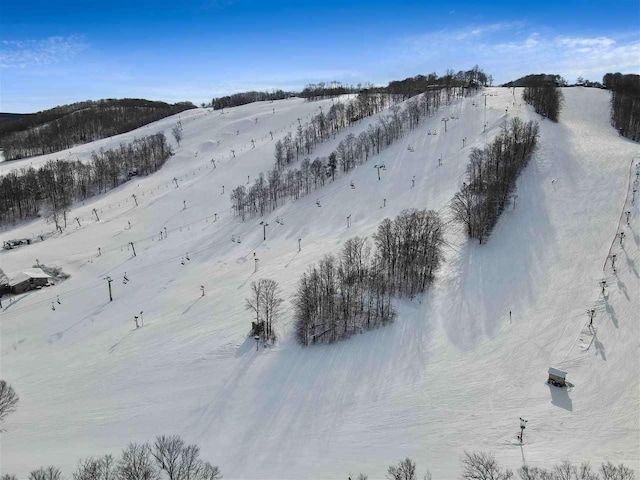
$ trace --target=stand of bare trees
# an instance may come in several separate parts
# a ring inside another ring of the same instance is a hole
[[[467,180],[453,198],[451,206],[454,219],[465,227],[469,237],[478,239],[482,243],[483,239],[489,236],[501,213],[510,203],[515,190],[517,177],[527,164],[529,159],[535,148],[539,132],[538,124],[532,121],[525,123],[517,117],[508,122],[503,123],[501,131],[492,143],[483,149],[472,149],[470,156],[470,162],[467,167]]]
[[[437,89],[444,88],[450,96],[454,95],[457,90],[468,89],[476,89],[480,87],[492,84],[493,80],[491,75],[486,74],[476,64],[471,70],[454,72],[452,69],[448,69],[443,76],[439,76],[434,72],[427,75],[419,75],[402,80],[389,82],[388,86],[383,89],[374,89],[377,91],[383,91],[393,96],[395,100],[402,101],[432,89]],[[451,100],[449,96],[447,100]]]
[[[73,201],[82,200],[116,187],[125,182],[134,174],[146,175],[157,171],[166,161],[172,153],[163,133],[137,138],[130,144],[121,144],[119,148],[108,150],[102,150],[92,155],[90,162],[60,160],[50,161],[37,169],[30,167],[12,171],[0,178],[0,223],[13,222],[36,216],[42,213],[52,218],[58,228],[66,227],[66,213]]]
[[[332,181],[341,174],[346,174],[401,138],[410,130],[417,128],[422,119],[433,114],[447,98],[453,97],[450,90],[456,95],[463,95],[463,90],[459,88],[445,88],[428,91],[407,101],[402,109],[399,105],[392,106],[388,114],[382,116],[359,135],[349,134],[328,157],[314,159],[304,158],[299,168],[287,168],[301,157],[312,151],[314,145],[327,139],[333,134],[361,118],[377,113],[385,108],[389,99],[389,95],[362,93],[353,101],[346,105],[334,104],[326,115],[322,112],[314,117],[307,129],[299,126],[295,138],[290,134],[275,145],[275,166],[266,175],[261,173],[249,189],[244,185],[237,186],[231,193],[232,208],[235,214],[243,219],[267,214],[289,199],[298,199],[323,186],[328,179]]]
[[[374,328],[392,321],[396,315],[390,300],[393,295],[412,295],[425,291],[433,280],[442,260],[443,234],[443,223],[436,212],[424,210],[405,210],[394,220],[385,219],[373,237],[375,248],[373,252],[366,238],[355,237],[346,241],[339,256],[327,255],[316,265],[310,267],[300,280],[293,301],[295,309],[297,339],[302,344],[331,343],[366,329]]]
[[[187,101],[173,105],[140,99],[110,99],[105,100],[81,102],[63,106],[29,115],[21,115],[14,119],[0,123],[0,149],[4,149],[4,156],[7,161],[27,157],[55,152],[111,136],[126,132],[163,118],[196,107]]]
[[[79,461],[76,469],[72,475],[73,480],[222,480],[222,475],[218,467],[200,459],[200,449],[196,444],[187,445],[178,435],[168,436],[157,436],[153,444],[146,443],[140,444],[131,443],[123,450],[120,458],[115,458],[111,455],[106,455],[99,457],[90,457]],[[56,466],[50,466],[31,471],[28,480],[63,480],[62,472]],[[15,475],[4,474],[0,480],[16,480]]]
[[[308,83],[299,95],[301,97],[309,101],[313,101],[330,98],[346,94],[357,93],[361,90],[362,86],[359,84],[356,88],[352,85],[344,85],[340,82],[334,82],[325,83],[327,82],[320,82],[317,84]]]
[[[261,279],[256,282],[251,282],[251,292],[250,297],[246,298],[245,306],[247,310],[253,311],[255,315],[256,321],[252,323],[252,333],[259,336],[262,341],[275,342],[276,336],[274,326],[279,316],[283,300],[279,297],[279,288],[276,281],[269,279]]]
[[[635,480],[634,471],[621,464],[617,466],[609,462],[603,463],[599,470],[594,470],[588,462],[583,462],[579,465],[573,465],[566,460],[547,469],[540,467],[531,467],[524,465],[517,470],[518,478],[522,480]],[[465,452],[460,460],[460,464],[462,472],[459,478],[463,480],[516,480],[513,470],[505,469],[498,463],[493,454],[484,452]],[[419,480],[416,463],[409,457],[397,463],[388,467],[386,478],[390,480]],[[432,480],[432,474],[427,470],[422,479],[427,480]],[[354,480],[367,480],[368,476],[361,473]]]
[[[559,121],[558,120],[563,101],[563,97],[553,78],[543,74],[541,75],[531,75],[526,77],[525,86],[523,93],[523,100],[534,107],[535,112],[555,122]]]
[[[619,73],[612,74],[608,72],[603,79],[604,87],[612,91],[611,102],[611,121],[613,126],[618,130],[620,134],[634,141],[640,141],[640,75],[634,74],[623,75]]]
[[[243,105],[259,101],[268,101],[285,99],[293,95],[291,92],[287,92],[280,90],[275,90],[271,92],[263,91],[265,92],[253,91],[241,92],[227,96],[212,99],[211,106],[216,110]]]
[[[0,380],[0,422],[4,421],[7,415],[8,415],[16,410],[16,406],[19,400],[19,398],[14,389],[4,380]]]

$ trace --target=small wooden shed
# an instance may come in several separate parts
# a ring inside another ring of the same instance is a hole
[[[548,383],[549,383],[555,386],[562,387],[566,387],[566,378],[567,372],[551,367],[548,370]]]
[[[9,283],[10,290],[15,294],[19,294],[23,292],[48,285],[49,280],[51,277],[39,268],[32,268],[23,271],[12,277]]]

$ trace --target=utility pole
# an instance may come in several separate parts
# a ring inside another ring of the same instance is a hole
[[[223,184],[222,186],[222,191],[221,195],[224,195],[225,188]]]
[[[301,249],[301,238],[299,238],[298,241],[298,250],[300,253]]]
[[[96,218],[96,220],[99,222],[100,221],[98,215],[97,211],[95,208],[91,211],[95,214]]]
[[[174,177],[173,180],[175,183],[177,189],[178,187],[178,181],[176,177]]]
[[[255,252],[254,254],[254,273],[256,273],[258,270],[259,260],[256,256],[255,258]]]
[[[263,240],[266,241],[266,227],[270,225],[262,220],[259,224],[263,226]]]
[[[138,204],[137,199],[135,194],[132,194],[132,199],[133,197],[136,206],[138,206]]]
[[[113,301],[111,284],[113,280],[108,276],[104,279],[108,282],[108,286],[109,296],[110,301]]]
[[[129,244],[130,244],[133,251],[134,258],[136,255],[134,244],[133,242],[129,242]]]
[[[445,126],[445,134],[447,131],[447,122],[450,120],[448,119],[443,117],[442,120],[444,122]]]
[[[81,227],[81,225],[78,217],[75,217],[76,222],[77,222],[79,227]]]

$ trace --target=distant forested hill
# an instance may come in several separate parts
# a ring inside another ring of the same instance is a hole
[[[96,101],[85,101],[57,107],[32,114],[16,114],[4,113],[0,114],[0,149],[4,150],[5,160],[11,160],[60,151],[71,147],[126,132],[163,118],[196,107],[189,102],[169,104],[163,102],[140,99],[105,99]]]

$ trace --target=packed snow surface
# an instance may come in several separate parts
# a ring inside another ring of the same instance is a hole
[[[618,136],[609,123],[609,91],[568,87],[559,124],[543,120],[510,89],[488,88],[486,112],[482,93],[448,104],[396,144],[351,173],[298,201],[286,203],[268,216],[265,242],[260,217],[242,222],[231,214],[229,192],[272,166],[274,138],[279,139],[332,101],[305,102],[300,99],[256,103],[219,112],[199,108],[181,113],[184,137],[175,154],[158,173],[136,179],[73,208],[66,233],[0,254],[0,269],[13,273],[40,264],[60,267],[72,276],[58,285],[6,299],[0,312],[1,374],[20,394],[18,409],[3,425],[0,471],[24,477],[40,465],[58,464],[68,477],[81,457],[119,452],[127,443],[151,441],[157,434],[177,434],[201,447],[203,458],[220,466],[225,478],[341,478],[361,472],[380,479],[388,465],[409,456],[436,478],[455,478],[463,451],[490,450],[505,467],[546,466],[561,460],[622,463],[640,470],[640,382],[639,273],[640,215],[630,199],[639,145]],[[492,140],[504,120],[516,116],[541,122],[539,148],[518,181],[516,205],[505,211],[486,245],[468,241],[458,227],[449,228],[446,262],[430,292],[413,300],[397,301],[398,318],[393,324],[332,345],[301,347],[294,342],[290,297],[302,272],[326,253],[337,253],[343,242],[354,235],[371,236],[381,220],[409,208],[430,208],[447,215],[447,205],[464,180],[469,151]],[[257,350],[254,340],[247,337],[252,317],[243,304],[251,282],[260,278],[276,279],[287,302],[278,329],[281,340],[275,347]],[[93,149],[110,148],[144,134],[164,131],[168,138],[177,115],[129,133],[47,156],[0,164],[0,172],[56,158],[88,159]],[[54,230],[42,219],[3,232],[2,239],[22,238]],[[327,155],[345,135],[365,129],[374,116],[318,147],[311,157]],[[549,366],[568,372],[569,390],[545,384]],[[528,420],[523,446],[516,441],[520,415]],[[595,336],[587,328],[589,308],[595,308]],[[106,275],[112,278],[114,302],[109,302]],[[135,330],[133,316],[143,314],[144,327]],[[612,271],[608,254],[617,253],[617,274]],[[380,182],[373,164],[386,163]],[[628,227],[622,212],[632,211]],[[622,246],[615,234],[626,232]],[[599,281],[608,281],[603,297]]]

